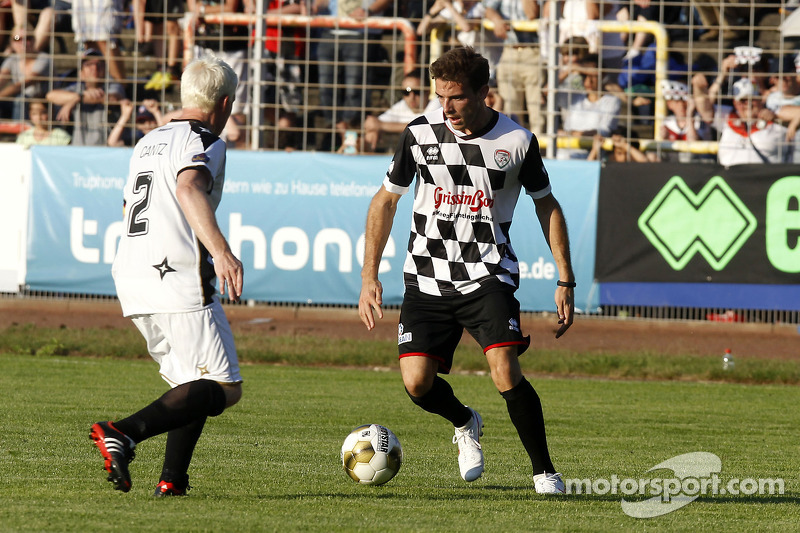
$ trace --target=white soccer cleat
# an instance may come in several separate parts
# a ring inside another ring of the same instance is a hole
[[[562,481],[560,473],[542,473],[534,476],[534,485],[535,489],[538,494],[565,494],[566,492],[564,482]]]
[[[458,460],[461,477],[466,481],[470,482],[479,478],[482,474],[484,470],[484,458],[481,445],[479,439],[483,434],[483,423],[481,417],[476,410],[469,408],[473,416],[465,426],[460,428],[455,428],[455,434],[453,438],[453,443],[458,444],[459,452]]]

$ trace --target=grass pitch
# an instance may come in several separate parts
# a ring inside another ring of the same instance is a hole
[[[489,376],[455,375],[448,378],[461,399],[481,412],[485,422],[486,473],[471,485],[460,480],[448,423],[418,409],[406,397],[397,371],[245,365],[245,395],[241,403],[207,424],[189,475],[193,488],[186,498],[156,499],[151,496],[160,472],[164,441],[163,435],[140,444],[131,467],[134,488],[127,494],[116,492],[106,480],[101,457],[87,436],[94,421],[119,418],[145,405],[166,389],[151,361],[0,354],[0,502],[0,531],[580,531],[720,531],[795,530],[800,520],[797,430],[800,420],[795,386],[712,383],[619,381],[588,379],[539,379],[529,376],[542,399],[553,461],[566,478],[646,478],[651,467],[674,456],[703,450],[722,458],[721,478],[783,478],[785,494],[740,496],[705,495],[677,511],[652,519],[633,519],[622,512],[620,494],[541,497],[533,492],[530,465]],[[344,474],[339,462],[340,444],[353,426],[375,422],[393,429],[403,445],[405,461],[397,477],[382,487],[357,486]]]

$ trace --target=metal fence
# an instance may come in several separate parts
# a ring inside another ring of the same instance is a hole
[[[253,13],[215,13],[204,7],[192,12],[145,13],[141,20],[136,1],[129,6],[110,0],[122,24],[106,41],[86,42],[73,28],[87,2],[76,0],[71,5],[58,1],[43,10],[29,9],[13,0],[0,8],[0,46],[5,46],[9,59],[24,54],[27,37],[34,35],[27,59],[34,59],[37,45],[47,67],[20,80],[0,75],[0,132],[7,141],[31,125],[18,111],[32,101],[45,101],[46,92],[83,80],[80,55],[89,45],[105,49],[107,62],[103,87],[115,80],[123,84],[127,96],[136,106],[153,97],[165,113],[179,108],[179,67],[195,54],[194,43],[223,50],[240,49],[246,104],[238,118],[241,134],[229,138],[230,145],[242,149],[285,149],[335,151],[342,146],[345,129],[362,130],[368,115],[377,115],[402,98],[401,77],[408,71],[418,72],[426,82],[426,66],[441,50],[465,40],[464,31],[472,30],[470,41],[497,53],[503,48],[494,35],[494,26],[479,10],[471,12],[470,28],[463,28],[443,13],[437,13],[427,31],[416,34],[422,17],[434,7],[431,1],[394,2],[386,13],[361,19],[320,15],[312,4],[257,1]],[[624,102],[617,118],[627,140],[639,140],[639,147],[657,159],[677,151],[714,155],[716,138],[701,143],[674,142],[662,137],[661,123],[668,114],[659,81],[672,78],[690,83],[696,74],[713,80],[726,58],[749,47],[716,96],[715,104],[727,102],[734,73],[764,80],[766,88],[780,77],[795,77],[794,59],[797,43],[796,0],[728,3],[675,1],[653,2],[654,9],[642,15],[634,0],[598,2],[602,17],[579,28],[553,10],[536,21],[515,21],[516,28],[538,34],[544,60],[544,94],[557,94],[560,55],[571,52],[572,41],[558,45],[567,33],[585,36],[604,61],[600,73],[606,89]],[[554,106],[554,98],[545,97],[537,109],[523,111],[544,114],[548,127],[541,135],[542,144],[551,158],[559,147],[590,147],[592,138],[575,138],[559,131],[560,110]],[[319,50],[332,47],[341,54],[352,43],[364,49],[357,83],[338,72],[347,65],[342,57],[321,57]],[[334,97],[328,104],[321,101],[322,91],[347,92],[356,84],[360,92],[356,105]],[[110,97],[103,100],[109,130],[120,117],[120,105]],[[68,129],[75,127],[75,115],[57,121],[58,107],[48,101],[47,112],[54,125]],[[271,5],[303,6],[298,15],[267,9]],[[320,70],[334,71],[333,81],[321,81]],[[391,136],[377,148],[383,152],[392,150]],[[617,36],[616,43],[604,43],[600,34]],[[136,127],[135,113],[127,120],[131,129]],[[636,82],[619,85],[620,77]],[[205,27],[221,30],[203,34]],[[476,2],[461,2],[465,9]]]

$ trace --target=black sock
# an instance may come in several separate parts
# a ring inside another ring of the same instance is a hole
[[[506,402],[509,415],[532,462],[534,476],[545,472],[556,473],[550,458],[547,445],[542,407],[538,395],[530,383],[523,377],[520,383],[512,389],[501,393]]]
[[[423,397],[417,397],[413,396],[406,390],[407,393],[413,402],[424,410],[431,413],[439,415],[450,421],[456,427],[461,427],[468,423],[473,413],[457,399],[452,388],[447,381],[437,375],[434,379],[432,388]]]
[[[161,480],[172,483],[180,490],[184,490],[188,484],[188,470],[195,447],[202,433],[206,418],[206,416],[187,425],[168,432],[165,455],[161,476]]]
[[[225,391],[220,384],[209,380],[198,380],[180,385],[164,393],[160,398],[136,413],[124,419],[114,422],[115,427],[138,443],[153,436],[182,427],[209,416],[217,416],[224,411],[226,403]]]

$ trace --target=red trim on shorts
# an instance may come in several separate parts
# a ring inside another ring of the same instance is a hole
[[[518,356],[523,354],[530,346],[530,337],[528,336],[521,341],[513,341],[501,343],[494,344],[489,346],[484,349],[484,354],[489,350],[495,348],[499,348],[509,346],[519,346],[523,347],[518,351]]]
[[[412,352],[410,353],[404,353],[399,355],[399,359],[406,357],[415,356],[424,357],[432,359],[439,363],[439,372],[444,373],[449,373],[450,368],[446,366],[445,360],[441,357],[422,352]]]

